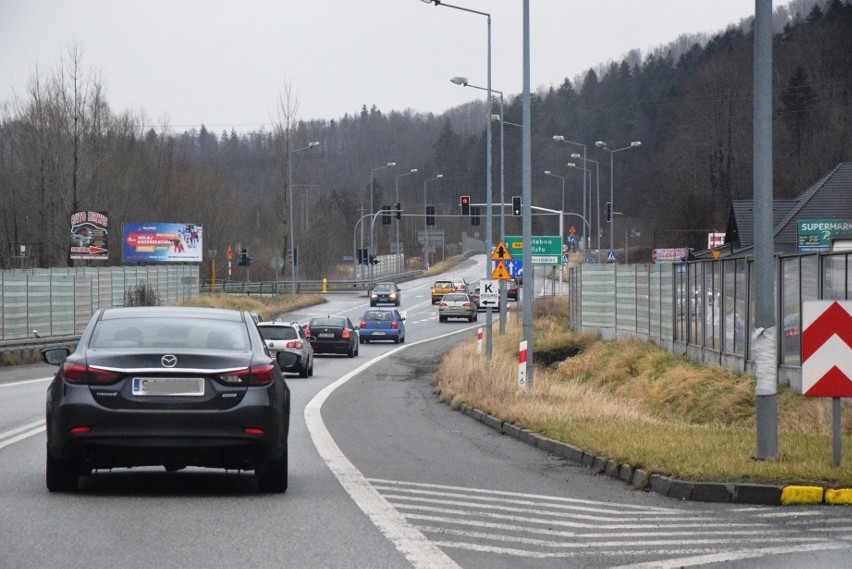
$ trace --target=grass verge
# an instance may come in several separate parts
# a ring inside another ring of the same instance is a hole
[[[522,332],[518,317],[512,320],[505,336],[493,335],[492,362],[476,352],[475,341],[466,342],[445,355],[432,380],[441,399],[456,407],[464,403],[518,426],[573,445],[594,454],[681,479],[734,482],[739,481],[784,484],[809,484],[852,488],[852,418],[847,410],[843,420],[843,459],[839,468],[832,465],[831,400],[804,398],[786,387],[778,389],[779,457],[770,461],[755,461],[756,436],[754,422],[755,378],[722,368],[699,365],[673,355],[651,343],[635,340],[602,341],[599,336],[575,333],[568,328],[566,299],[542,299],[535,303],[534,334],[534,385],[529,391],[517,388],[517,351]]]

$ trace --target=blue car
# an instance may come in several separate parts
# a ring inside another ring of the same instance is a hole
[[[405,341],[405,319],[398,310],[387,308],[371,308],[365,312],[360,321],[359,331],[361,343],[368,343],[374,340],[391,340],[395,343],[400,343]]]

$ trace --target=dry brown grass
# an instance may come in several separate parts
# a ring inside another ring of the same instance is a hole
[[[804,398],[786,388],[779,389],[779,457],[772,461],[754,461],[754,378],[717,367],[698,365],[672,355],[650,343],[636,340],[602,341],[599,337],[574,333],[567,328],[567,307],[557,299],[536,303],[534,385],[529,391],[517,388],[517,352],[522,333],[516,317],[502,337],[495,333],[491,363],[476,351],[474,340],[463,344],[447,354],[432,379],[441,399],[456,407],[464,403],[512,423],[600,455],[637,465],[647,470],[689,479],[748,480],[781,483],[810,483],[852,487],[852,417],[844,417],[843,463],[839,469],[832,466],[830,400]]]
[[[295,295],[259,296],[218,294],[203,294],[184,304],[188,306],[223,308],[253,312],[257,313],[262,320],[270,320],[280,314],[293,311],[302,308],[326,302],[325,298],[319,295]]]

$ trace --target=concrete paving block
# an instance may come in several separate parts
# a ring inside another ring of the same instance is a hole
[[[513,438],[520,440],[521,430],[516,426],[509,423],[502,423],[502,430],[503,434],[510,436]]]
[[[538,435],[533,432],[526,429],[521,429],[519,437],[521,441],[531,446],[538,447],[537,443]]]
[[[471,407],[469,410],[468,415],[475,420],[479,422],[481,422],[483,414],[480,410]]]
[[[668,496],[676,499],[689,500],[692,498],[695,482],[673,479],[672,478],[669,489]]]
[[[582,464],[587,467],[594,468],[597,457],[593,455],[588,453],[584,453],[582,459]]]
[[[690,499],[694,501],[705,502],[715,502],[726,503],[731,501],[733,492],[733,487],[729,485],[720,483],[695,482],[693,485],[693,491]]]
[[[659,494],[664,496],[668,496],[671,484],[671,478],[661,475],[655,474],[650,476],[650,482],[651,490]]]
[[[584,454],[582,450],[578,448],[568,444],[564,444],[565,458],[573,462],[578,463],[582,463]]]
[[[734,485],[734,491],[732,497],[732,502],[736,503],[766,505],[780,505],[781,501],[781,488],[777,486],[758,484],[745,484],[739,483]]]
[[[650,479],[650,475],[642,469],[633,469],[633,476],[629,484],[635,489],[639,490],[647,488],[649,484]]]
[[[623,481],[628,483],[631,481],[633,474],[633,467],[628,464],[624,463],[619,465],[618,478]]]
[[[618,478],[619,472],[619,464],[614,460],[610,459],[606,461],[605,471],[604,471],[606,475],[612,478]]]
[[[481,422],[488,427],[500,433],[502,425],[502,421],[492,416],[483,413],[482,415]]]

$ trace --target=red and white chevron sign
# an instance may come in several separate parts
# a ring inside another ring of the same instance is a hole
[[[808,301],[803,304],[802,341],[802,395],[813,397],[852,397],[852,301]]]

